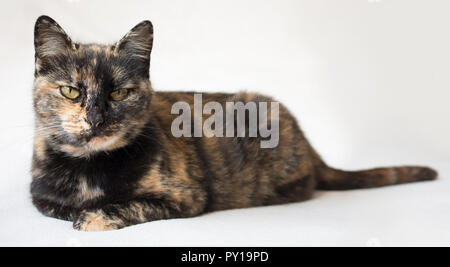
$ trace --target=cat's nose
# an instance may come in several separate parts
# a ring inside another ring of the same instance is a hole
[[[91,126],[96,127],[100,126],[104,121],[102,114],[98,112],[90,112],[87,116],[87,121]]]

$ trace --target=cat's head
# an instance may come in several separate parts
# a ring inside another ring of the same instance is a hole
[[[143,21],[132,29],[119,41],[112,45],[81,44],[73,42],[65,32],[54,20],[47,16],[41,16],[36,21],[34,34],[35,54],[35,78],[33,95],[34,107],[36,115],[36,136],[44,136],[54,145],[58,146],[62,150],[79,156],[86,155],[100,151],[111,150],[125,145],[137,136],[149,117],[149,109],[151,101],[152,91],[149,79],[149,68],[153,37],[153,28],[151,22]]]

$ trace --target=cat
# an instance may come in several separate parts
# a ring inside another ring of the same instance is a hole
[[[33,204],[45,215],[73,222],[74,229],[85,231],[106,231],[156,220],[191,217],[214,211],[303,201],[312,198],[315,190],[344,190],[375,187],[437,179],[437,172],[428,167],[408,166],[381,168],[359,171],[343,171],[327,166],[305,138],[295,119],[281,103],[278,111],[279,139],[276,147],[260,148],[260,142],[266,139],[259,135],[254,137],[174,137],[171,131],[172,123],[177,116],[170,111],[174,104],[182,101],[194,107],[194,94],[189,92],[155,92],[152,88],[149,75],[150,57],[153,41],[153,27],[150,21],[143,21],[130,30],[121,40],[112,45],[82,44],[74,42],[52,18],[42,15],[36,21],[34,34],[35,60],[33,103],[35,114],[35,131],[33,148],[31,193]],[[203,104],[214,100],[224,106],[226,102],[258,103],[274,102],[273,98],[251,93],[242,92],[237,94],[211,93],[202,95]],[[209,118],[203,113],[201,120]]]

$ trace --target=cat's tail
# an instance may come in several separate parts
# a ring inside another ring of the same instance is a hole
[[[317,179],[317,189],[322,190],[346,190],[378,187],[422,181],[435,180],[438,174],[435,170],[427,167],[415,166],[404,166],[379,168],[357,171],[345,171],[332,168],[327,166],[321,159],[315,167],[315,171]]]

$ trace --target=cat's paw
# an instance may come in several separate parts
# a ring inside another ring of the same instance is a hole
[[[77,230],[84,231],[104,231],[115,230],[120,228],[116,221],[110,219],[106,216],[102,210],[96,210],[92,211],[82,211],[76,219],[73,224],[73,228]]]

